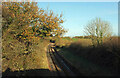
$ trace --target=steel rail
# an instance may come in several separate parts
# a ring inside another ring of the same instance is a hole
[[[72,66],[68,64],[70,63],[66,63],[68,62],[63,58],[61,57],[63,56],[61,56],[57,53],[55,48],[53,47],[49,47],[48,50],[49,48],[48,54],[49,52],[50,57],[52,60],[52,62],[54,66],[58,77],[62,76],[74,76],[75,77],[80,75],[79,71],[75,70],[76,69]],[[58,65],[63,72],[61,74],[61,70],[60,72],[57,67]],[[53,50],[54,50],[54,51],[53,52]],[[64,72],[64,75],[63,74]]]

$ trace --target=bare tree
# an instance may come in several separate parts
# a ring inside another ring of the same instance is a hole
[[[89,22],[85,28],[85,30],[84,30],[86,35],[88,35],[92,41],[93,45],[93,46],[98,45],[102,45],[103,43],[103,39],[106,39],[112,35],[111,27],[109,22],[105,21],[103,21],[99,18],[97,18]]]

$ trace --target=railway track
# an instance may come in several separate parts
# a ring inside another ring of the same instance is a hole
[[[65,58],[58,54],[55,48],[53,47],[48,47],[47,54],[48,59],[49,67],[52,72],[52,76],[59,76],[57,77],[64,76],[69,77],[70,76],[77,77],[78,76],[82,76],[78,70],[74,67],[67,61],[66,62]]]

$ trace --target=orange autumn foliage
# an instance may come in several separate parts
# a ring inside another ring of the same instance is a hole
[[[52,12],[54,11],[45,10],[41,8],[42,9],[39,9],[36,2],[30,2],[32,3],[28,2],[3,2],[2,5],[2,13],[3,11],[2,16],[3,20],[5,21],[2,26],[3,30],[3,35],[9,28],[9,32],[8,33],[10,32],[14,32],[14,35],[19,38],[19,36],[21,36],[20,38],[26,40],[26,41],[30,41],[31,38],[39,37],[37,38],[43,37],[41,38],[52,36],[56,36],[60,35],[59,36],[66,32],[61,25],[61,23],[63,23],[64,22],[61,15],[59,17],[57,14],[57,16]],[[13,31],[14,30],[16,31]]]

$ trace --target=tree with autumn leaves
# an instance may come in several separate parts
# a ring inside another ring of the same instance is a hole
[[[26,70],[27,68],[28,63],[29,61],[31,65],[36,64],[38,63],[35,63],[39,58],[37,59],[37,56],[39,52],[34,51],[37,50],[32,48],[34,48],[38,45],[35,45],[41,43],[40,40],[41,38],[41,40],[47,37],[59,37],[63,35],[66,31],[65,30],[61,25],[64,21],[63,22],[62,14],[60,15],[56,15],[50,10],[45,10],[41,8],[38,8],[37,3],[35,2],[2,2],[2,45],[2,53],[3,67],[4,71],[7,67],[11,67],[13,71],[14,70]],[[31,43],[34,46],[30,46]],[[33,61],[33,59],[35,59],[37,60],[35,61]],[[42,49],[38,49],[41,50],[42,52]],[[39,46],[42,47],[44,46]],[[30,57],[29,59],[27,58]],[[29,65],[28,67],[30,67]],[[19,60],[16,60],[17,59]]]
[[[2,5],[2,21],[3,21],[2,25],[3,33],[3,37],[5,37],[9,33],[14,37],[21,41],[28,42],[32,41],[33,40],[38,40],[42,38],[48,37],[52,37],[55,36],[59,37],[66,32],[64,28],[60,25],[64,22],[62,18],[62,14],[59,16],[54,14],[53,11],[45,10],[41,8],[42,9],[39,9],[36,2],[30,2],[32,3],[28,2],[3,2]]]

